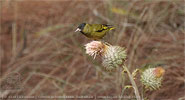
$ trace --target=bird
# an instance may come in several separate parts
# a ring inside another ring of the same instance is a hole
[[[81,23],[77,28],[75,32],[79,32],[78,31],[80,32],[87,37],[94,40],[98,40],[101,39],[105,36],[108,31],[115,29],[116,28],[111,25],[103,24],[93,24]]]

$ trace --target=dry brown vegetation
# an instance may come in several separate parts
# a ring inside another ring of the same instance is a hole
[[[0,80],[2,84],[11,72],[19,73],[21,77],[21,90],[18,91],[0,90],[0,93],[6,97],[15,95],[30,96],[62,96],[66,95],[71,96],[75,95],[104,96],[116,96],[120,95],[127,96],[134,96],[133,90],[129,89],[122,92],[124,85],[130,84],[126,78],[122,79],[119,72],[108,73],[103,70],[101,63],[98,59],[94,60],[85,54],[84,51],[83,45],[91,41],[79,33],[74,33],[74,31],[78,25],[83,22],[92,23],[103,23],[115,25],[116,29],[114,32],[110,32],[105,38],[105,40],[113,45],[126,46],[128,55],[127,64],[131,71],[147,63],[152,63],[154,64],[161,63],[166,70],[164,77],[163,85],[160,90],[145,93],[145,96],[149,96],[149,100],[176,100],[179,98],[184,98],[185,83],[184,74],[185,71],[184,66],[184,41],[185,25],[184,0],[158,1],[152,1],[148,0],[144,1],[130,1],[130,2],[122,0],[75,0],[74,1],[68,0],[47,1],[26,0],[14,0],[10,1],[1,1],[0,6],[0,23],[1,27],[0,42],[0,49],[1,73]],[[139,82],[137,82],[140,88]]]

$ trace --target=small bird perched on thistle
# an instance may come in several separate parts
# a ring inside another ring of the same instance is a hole
[[[83,23],[79,25],[75,32],[79,31],[87,37],[92,39],[95,40],[101,39],[105,36],[108,31],[115,29],[116,28],[111,25],[101,24],[91,24]]]

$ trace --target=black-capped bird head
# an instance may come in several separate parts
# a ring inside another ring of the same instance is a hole
[[[86,24],[87,23],[81,23],[77,28],[75,32],[79,32],[78,31],[82,32]]]

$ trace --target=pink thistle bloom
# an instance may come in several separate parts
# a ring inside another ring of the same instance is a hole
[[[102,55],[104,52],[107,46],[108,45],[106,45],[100,41],[93,41],[89,43],[88,43],[85,45],[86,53],[87,54],[91,56],[93,56],[94,60],[95,59],[97,55]]]

